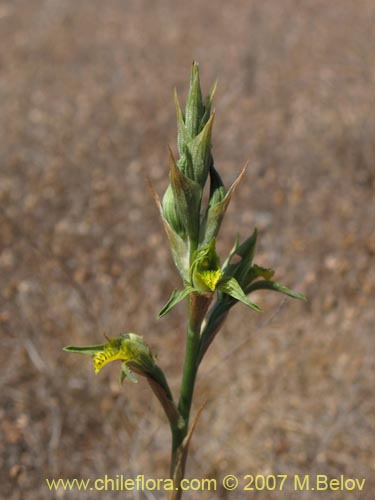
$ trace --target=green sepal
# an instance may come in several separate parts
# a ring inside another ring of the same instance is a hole
[[[91,356],[96,354],[96,353],[104,351],[104,350],[107,345],[107,343],[103,344],[102,344],[87,346],[67,346],[63,348],[64,351],[82,354],[86,354]]]
[[[175,289],[172,293],[168,301],[160,311],[157,317],[160,318],[167,314],[176,305],[180,302],[188,295],[193,292],[194,292],[194,287],[190,286],[191,285],[186,285],[185,289],[180,291]]]
[[[306,301],[308,299],[303,294],[294,291],[279,283],[275,281],[263,280],[253,282],[250,286],[246,288],[246,293],[249,294],[254,291],[259,290],[271,290],[282,293],[296,299],[302,300]]]
[[[250,302],[248,298],[238,282],[235,278],[231,277],[223,277],[219,282],[217,286],[217,290],[218,290],[241,302],[257,312],[262,312],[261,307],[254,303]]]
[[[222,200],[209,206],[201,225],[200,238],[201,244],[206,244],[218,234],[222,221],[232,197],[238,186],[243,178],[247,168],[247,164],[246,163],[238,177],[234,182]]]
[[[200,206],[202,195],[202,190],[198,183],[193,180],[186,177],[176,165],[171,150],[169,150],[170,168],[170,181],[175,199],[176,213],[179,220],[184,227],[191,240],[197,242],[199,233]]]

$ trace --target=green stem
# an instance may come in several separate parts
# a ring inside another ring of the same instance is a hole
[[[187,454],[187,449],[184,449],[184,440],[188,433],[190,413],[192,402],[198,365],[197,361],[199,352],[200,334],[202,322],[211,300],[213,294],[203,294],[193,293],[189,295],[188,312],[188,321],[186,347],[185,357],[178,409],[181,419],[179,425],[172,427],[172,444],[171,475],[177,487],[184,476],[185,465]],[[170,498],[177,499],[181,497],[181,491],[176,491]]]

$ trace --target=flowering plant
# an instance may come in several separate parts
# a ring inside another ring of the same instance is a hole
[[[240,302],[256,312],[262,311],[261,307],[250,300],[248,295],[257,290],[272,290],[299,299],[304,299],[303,295],[288,288],[273,280],[274,271],[254,264],[257,230],[241,243],[237,237],[232,249],[222,265],[216,251],[216,239],[231,198],[246,173],[247,164],[227,191],[215,166],[211,149],[211,138],[214,116],[211,110],[216,85],[213,86],[207,98],[202,99],[198,63],[193,63],[189,92],[184,113],[175,94],[178,133],[177,142],[179,156],[177,162],[169,148],[170,182],[161,201],[151,187],[165,230],[176,266],[182,279],[183,289],[173,291],[169,300],[157,315],[161,318],[166,315],[173,307],[186,298],[188,302],[188,312],[185,357],[179,399],[174,398],[161,368],[156,364],[154,355],[142,337],[134,333],[126,333],[114,338],[108,338],[107,343],[84,347],[67,346],[66,351],[90,355],[93,360],[94,370],[97,374],[109,362],[121,360],[120,381],[129,380],[136,381],[135,374],[145,377],[162,405],[169,422],[172,435],[171,476],[177,488],[168,496],[173,499],[180,499],[182,492],[178,487],[184,475],[189,442],[196,423],[190,424],[190,414],[197,372],[207,350],[233,307]],[[209,196],[207,204],[203,207],[203,191],[209,180]]]

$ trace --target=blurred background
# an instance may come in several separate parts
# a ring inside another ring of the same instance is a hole
[[[308,296],[307,304],[264,291],[253,297],[265,310],[262,316],[237,305],[214,343],[199,374],[194,411],[208,400],[192,441],[187,476],[221,478],[227,474],[323,474],[367,479],[365,492],[340,493],[340,498],[374,498],[374,254],[374,197],[375,119],[374,84],[375,8],[372,0],[295,0],[188,2],[165,0],[1,0],[0,5],[0,136],[0,331],[1,400],[0,407],[0,478],[2,494],[9,499],[94,498],[82,492],[55,495],[47,490],[44,478],[95,478],[110,475],[167,477],[170,445],[169,430],[163,414],[146,383],[118,385],[119,366],[113,363],[95,378],[90,360],[62,352],[63,345],[101,343],[104,336],[133,331],[142,334],[156,353],[174,391],[178,391],[183,355],[185,310],[182,304],[162,320],[156,320],[157,312],[180,282],[146,180],[149,176],[160,195],[168,185],[167,144],[176,145],[173,87],[185,101],[192,59],[199,60],[204,94],[218,78],[213,152],[217,167],[228,187],[249,158],[250,168],[229,209],[217,249],[224,259],[238,233],[246,238],[256,225],[260,231],[256,263],[277,269],[276,279]],[[312,498],[311,493],[292,493],[290,481],[282,494],[258,492],[255,498]],[[147,498],[110,491],[100,498]],[[212,498],[214,494],[194,493],[185,498]],[[216,498],[235,498],[219,488]],[[337,498],[337,494],[326,492],[324,498]]]

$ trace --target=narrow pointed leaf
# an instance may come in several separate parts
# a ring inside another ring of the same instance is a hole
[[[256,290],[260,290],[264,289],[267,290],[271,290],[282,293],[291,297],[294,298],[306,301],[306,296],[298,292],[296,292],[277,282],[273,281],[260,280],[253,283],[246,289],[246,293],[248,294]]]
[[[260,313],[262,310],[258,305],[249,301],[249,300],[236,279],[232,277],[233,278],[225,278],[220,281],[217,287],[217,289],[226,294],[239,301],[243,303],[252,309]]]
[[[181,291],[175,290],[172,292],[171,296],[168,301],[160,311],[158,314],[158,318],[160,318],[167,314],[172,308],[180,302],[188,295],[194,291],[194,288],[189,285],[187,285],[185,289]]]

